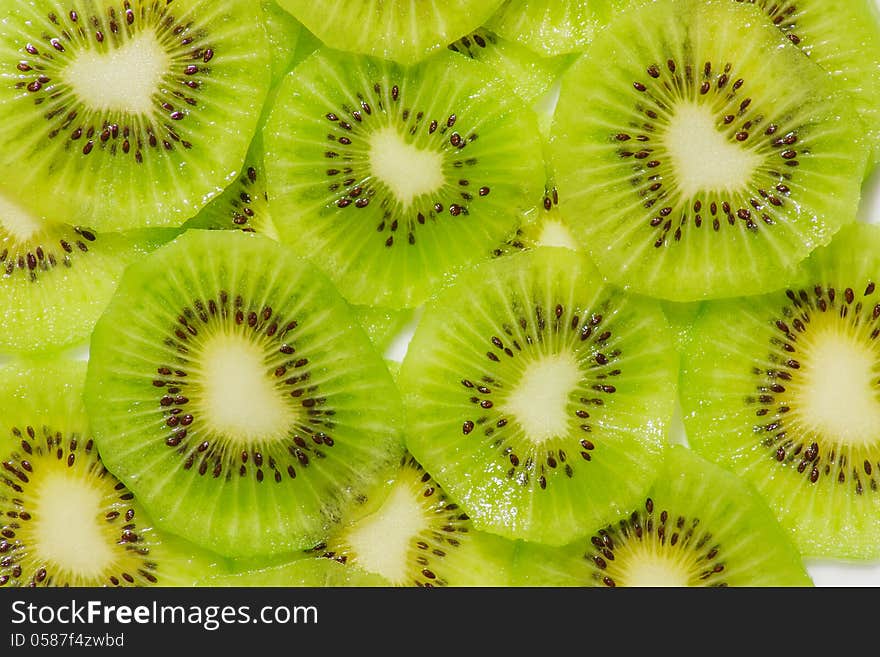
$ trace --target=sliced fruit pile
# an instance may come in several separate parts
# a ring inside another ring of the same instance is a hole
[[[873,0],[461,0],[421,3],[368,0],[315,4],[293,0],[29,0],[0,6],[0,430],[2,437],[0,586],[810,586],[812,560],[880,560],[880,231],[864,210],[863,191],[880,157],[880,13]]]

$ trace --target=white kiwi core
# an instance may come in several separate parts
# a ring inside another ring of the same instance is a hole
[[[616,561],[620,570],[614,577],[616,584],[631,587],[686,587],[690,585],[692,568],[688,556],[679,550],[668,550],[652,542],[642,543],[629,543],[617,550]]]
[[[104,506],[101,491],[78,477],[70,476],[61,469],[47,474],[41,481],[34,493],[35,501],[34,508],[39,510],[33,521],[33,535],[37,553],[44,559],[54,564],[59,571],[74,573],[84,578],[98,578],[115,561],[106,530],[101,524]]]
[[[265,349],[244,335],[233,332],[220,332],[209,337],[201,347],[200,368],[195,373],[199,386],[198,402],[202,411],[199,415],[209,429],[231,441],[242,444],[284,438],[297,414],[273,380],[271,365],[267,365]]]
[[[880,420],[880,354],[868,346],[871,342],[851,328],[844,328],[831,317],[829,322],[811,326],[811,331],[805,335],[799,346],[801,371],[793,390],[793,397],[792,410],[803,425],[840,444],[859,446],[866,446],[875,443]]]
[[[419,503],[411,488],[402,482],[394,486],[380,508],[358,522],[347,531],[345,539],[357,556],[357,563],[364,569],[382,576],[392,583],[401,584],[407,583],[407,553],[414,537],[427,530],[430,526],[423,507]]]
[[[745,187],[761,162],[762,156],[744,145],[731,141],[717,126],[718,121],[709,107],[695,102],[683,102],[675,107],[663,136],[663,143],[671,158],[678,185],[685,197],[691,197],[703,192],[721,191],[734,192]]]
[[[118,46],[105,51],[81,50],[63,72],[63,78],[86,105],[97,110],[125,112],[150,116],[154,108],[153,95],[159,91],[161,80],[170,67],[170,57],[152,32],[141,32],[129,40],[122,41]]]
[[[525,434],[537,444],[556,436],[564,435],[568,432],[569,415],[566,411],[569,398],[582,378],[582,374],[574,357],[568,351],[556,354],[545,354],[530,362],[523,371],[518,382],[502,405],[503,412],[510,414],[521,426]]]
[[[444,185],[443,159],[440,153],[426,149],[421,149],[406,141],[393,126],[388,125],[374,133],[370,138],[369,165],[371,170],[391,191],[404,208],[409,207],[414,199],[421,195],[437,191]]]

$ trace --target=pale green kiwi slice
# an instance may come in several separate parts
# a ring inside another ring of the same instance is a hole
[[[734,471],[760,489],[804,555],[840,559],[873,559],[880,555],[880,489],[880,339],[880,226],[857,223],[842,230],[827,247],[818,248],[797,278],[787,281],[784,289],[771,294],[725,301],[706,302],[695,323],[688,348],[683,352],[682,405],[689,442],[696,451]]]
[[[107,468],[98,453],[81,400],[87,364],[83,361],[40,359],[7,364],[0,371],[0,459],[2,463],[0,494],[0,587],[60,586],[87,587],[110,586],[193,586],[199,577],[224,572],[222,558],[156,528],[134,496]]]
[[[180,226],[233,180],[241,167],[270,85],[270,53],[260,3],[249,0],[176,0],[172,3],[151,0],[29,0],[4,3],[0,9],[0,142],[0,185],[18,194],[36,214],[75,224],[84,222],[96,230],[108,231],[150,226]]]
[[[611,511],[624,513],[636,503],[652,478],[676,400],[677,357],[673,336],[656,300],[632,295],[606,283],[585,256],[565,248],[540,247],[492,260],[460,276],[427,304],[404,358],[398,380],[407,413],[407,445],[411,453],[461,507],[476,528],[511,538],[560,545],[572,540]]]
[[[564,548],[551,548],[535,544],[522,544],[515,565],[516,585],[586,587],[811,587],[812,582],[801,556],[787,533],[757,490],[739,477],[699,456],[684,446],[670,446],[653,482],[638,505],[625,514],[609,514],[604,522]]]
[[[485,25],[505,39],[521,43],[532,50],[544,56],[551,56],[582,51],[613,15],[614,11],[608,0],[506,0]]]
[[[502,0],[422,0],[415,2],[408,0],[334,0],[322,3],[319,11],[314,3],[304,0],[278,0],[278,4],[290,12],[324,43],[333,48],[409,64],[417,62],[443,49],[448,44],[482,25],[499,5]]]
[[[282,240],[307,255],[332,278],[343,295],[354,304],[401,308],[415,308],[460,268],[487,258],[490,250],[514,230],[522,213],[532,206],[542,191],[544,168],[536,115],[486,64],[446,51],[410,68],[371,57],[357,56],[323,48],[298,65],[284,80],[264,129],[266,175],[274,221]]]
[[[136,493],[157,524],[227,556],[275,555],[316,545],[356,498],[395,468],[403,451],[401,398],[382,358],[355,319],[348,304],[321,272],[268,237],[239,231],[190,230],[127,269],[114,296],[92,335],[85,402],[104,462]]]
[[[726,0],[639,3],[616,15],[592,42],[583,56],[564,75],[551,135],[551,156],[563,210],[578,209],[572,229],[608,278],[639,292],[680,302],[766,292],[780,286],[812,249],[827,243],[841,226],[855,220],[867,158],[865,131],[852,106],[852,100],[819,65],[797,48],[755,6]]]

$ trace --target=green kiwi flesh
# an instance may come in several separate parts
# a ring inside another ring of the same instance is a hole
[[[197,586],[243,588],[272,587],[387,587],[391,584],[380,576],[364,571],[358,567],[347,565],[331,559],[318,559],[307,556],[301,556],[294,560],[279,564],[256,566],[252,568],[234,569],[230,572],[220,572],[201,579],[197,582]]]
[[[734,471],[760,489],[805,556],[844,559],[874,559],[880,555],[880,494],[876,475],[880,469],[880,342],[880,298],[876,286],[880,272],[880,226],[858,223],[842,229],[829,246],[816,249],[797,278],[789,281],[785,289],[766,295],[723,301],[706,302],[693,327],[689,348],[684,353],[682,376],[682,408],[690,446],[704,456]]]
[[[350,303],[398,308],[416,307],[460,268],[487,258],[490,250],[513,231],[520,217],[539,197],[544,175],[536,116],[486,65],[447,51],[411,67],[321,48],[285,77],[263,132],[269,199],[280,238],[310,256],[332,279]]]
[[[270,85],[270,56],[259,3],[239,0],[177,0],[171,3],[154,0],[30,0],[5,3],[0,11],[0,139],[4,145],[0,158],[0,185],[18,194],[35,213],[73,224],[84,222],[99,232],[150,226],[179,226],[230,183],[240,169]]]
[[[416,63],[441,50],[448,44],[482,25],[499,5],[502,0],[455,0],[420,2],[405,0],[333,0],[323,3],[319,12],[310,0],[277,0],[279,5],[290,12],[324,43],[333,48],[408,64]]]
[[[607,277],[638,292],[680,302],[767,292],[778,286],[815,247],[827,243],[840,227],[855,220],[867,158],[865,132],[848,96],[823,69],[784,37],[757,7],[728,0],[688,1],[638,5],[618,14],[592,42],[583,56],[564,73],[551,136],[551,156],[563,210],[575,234]]]
[[[506,39],[517,42],[546,57],[582,51],[612,15],[614,10],[608,0],[506,0],[485,25]]]
[[[91,435],[81,398],[86,369],[85,361],[31,360],[4,366],[0,373],[2,467],[0,498],[3,519],[0,528],[0,586],[193,586],[198,577],[222,571],[222,558],[156,529],[130,491],[104,466]]]
[[[626,514],[611,515],[586,538],[580,538],[564,548],[551,548],[535,544],[522,544],[516,559],[517,585],[584,587],[811,587],[812,581],[797,549],[757,490],[732,473],[703,459],[683,445],[670,446],[654,481],[639,505]]]
[[[471,519],[475,528],[510,538],[560,545],[570,541],[611,509],[623,512],[635,503],[650,480],[675,406],[677,366],[674,338],[656,300],[633,296],[606,283],[585,256],[565,248],[541,247],[491,260],[461,275],[427,304],[404,358],[397,381],[407,410],[407,448]]]
[[[130,267],[92,335],[85,399],[97,444],[106,463],[135,494],[158,524],[226,556],[269,555],[310,547],[323,538],[354,498],[395,468],[403,449],[401,401],[384,361],[352,317],[350,308],[322,273],[269,238],[248,232],[191,230]]]

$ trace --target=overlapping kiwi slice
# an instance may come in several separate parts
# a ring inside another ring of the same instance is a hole
[[[682,404],[690,445],[703,455],[726,466],[754,484],[766,496],[784,526],[791,531],[800,550],[807,556],[862,559],[880,557],[880,492],[877,485],[880,468],[880,316],[880,226],[857,223],[842,230],[828,247],[820,248],[805,264],[804,273],[780,291],[762,296],[706,303],[695,323],[689,348],[685,351],[682,378]]]
[[[839,227],[855,219],[866,160],[865,133],[848,94],[841,92],[830,75],[790,42],[755,6],[726,0],[636,4],[613,19],[564,76],[553,126],[551,150],[562,206],[581,210],[571,227],[608,277],[635,290],[679,302],[765,292],[779,286],[814,248],[827,243]]]
[[[144,226],[179,226],[228,185],[241,167],[270,84],[270,56],[259,3],[241,0],[174,0],[34,0],[5,3],[0,11],[0,138],[4,145],[0,158],[0,185],[15,192],[37,213],[73,224],[84,221],[99,232]]]
[[[324,43],[334,48],[360,54],[369,55],[406,64],[418,62],[483,24],[500,4],[502,0],[458,0],[415,2],[408,0],[334,0],[322,3],[319,11],[310,0],[278,0],[278,4],[290,12]]]
[[[281,239],[307,254],[332,277],[343,294],[351,303],[414,308],[460,267],[487,258],[490,250],[514,230],[522,213],[539,197],[545,175],[535,114],[485,65],[446,51],[414,67],[322,49],[303,62],[284,80],[264,131],[266,173],[274,216]]]
[[[551,56],[582,51],[606,22],[613,16],[617,6],[607,0],[505,0],[499,8],[486,23],[487,27],[506,39],[521,43],[532,50],[544,56]]]
[[[501,244],[492,249],[492,256],[497,257],[542,246],[566,248],[579,251],[582,247],[572,235],[567,223],[558,208],[559,204],[558,190],[551,183],[546,188],[540,204],[524,215],[523,220],[514,233]]]
[[[653,476],[675,405],[677,360],[673,336],[656,299],[634,296],[606,283],[585,256],[565,248],[540,247],[487,262],[462,275],[427,304],[405,356],[397,381],[407,409],[407,446],[413,455],[467,514],[476,528],[508,537],[558,545],[569,542],[610,512],[625,513],[636,504]]]
[[[81,400],[86,370],[85,361],[40,360],[11,363],[0,370],[0,457],[0,511],[0,586],[192,586],[201,575],[223,572],[223,559],[155,528],[129,490],[105,467],[98,453]]]
[[[112,294],[125,266],[174,236],[174,229],[146,229],[121,233],[99,233],[86,226],[43,220],[21,204],[17,196],[0,190],[0,308],[0,353],[26,353],[55,350],[85,341]]]
[[[237,231],[191,230],[127,269],[117,292],[93,332],[85,400],[98,446],[106,463],[135,493],[158,524],[227,556],[268,555],[310,547],[322,539],[352,501],[394,469],[403,450],[400,396],[383,361],[353,317],[351,309],[323,274],[268,237]]]
[[[653,483],[639,504],[626,514],[610,515],[585,538],[580,538],[564,548],[550,548],[536,544],[523,544],[516,558],[516,585],[612,587],[718,587],[739,586],[800,587],[811,586],[812,582],[798,551],[758,491],[734,474],[700,457],[685,446],[669,446]]]

